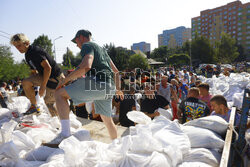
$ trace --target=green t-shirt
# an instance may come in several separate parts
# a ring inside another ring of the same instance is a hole
[[[87,76],[96,76],[96,81],[101,82],[114,83],[113,76],[113,72],[110,63],[110,58],[105,49],[93,42],[87,42],[82,45],[81,54],[82,58],[84,58],[84,56],[90,54],[94,56],[94,59],[92,65],[91,70],[86,73]]]

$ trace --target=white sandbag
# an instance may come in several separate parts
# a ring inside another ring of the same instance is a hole
[[[184,162],[177,167],[214,167],[212,166],[202,162]]]
[[[35,148],[35,144],[34,142],[29,136],[22,132],[18,130],[17,130],[13,132],[13,141],[15,145],[16,145],[19,150],[30,150]]]
[[[201,162],[205,163],[214,167],[219,165],[221,157],[221,153],[218,152],[218,150],[212,149],[199,148],[195,148],[190,150],[189,154],[184,155],[183,160],[183,162]]]
[[[12,97],[12,102],[8,104],[8,108],[11,110],[16,110],[14,109],[18,110],[19,113],[23,113],[26,112],[30,105],[30,102],[28,98],[24,96],[20,96],[16,97]]]
[[[35,143],[45,143],[50,141],[56,137],[56,134],[54,132],[47,128],[30,128],[27,132],[26,134],[30,137],[32,138]]]
[[[240,109],[242,108],[244,93],[244,91],[241,92],[243,93],[235,93],[233,96],[233,106],[238,107],[236,108]]]
[[[170,109],[157,108],[159,109],[157,110],[160,114],[161,115],[167,118],[167,119],[172,120],[173,118],[172,110]]]
[[[11,120],[11,121],[3,123],[3,124],[0,130],[1,139],[0,142],[1,143],[7,142],[11,140],[13,130],[14,130],[17,125],[17,124],[18,123],[13,120]]]
[[[224,141],[222,139],[218,134],[213,132],[213,131],[206,129],[201,128],[192,126],[183,126],[183,132],[187,134],[189,138],[191,144],[191,148],[201,148],[214,149],[218,149],[222,150],[224,145]]]
[[[156,152],[151,153],[153,154],[141,154],[127,153],[125,157],[123,159],[117,166],[132,167],[145,167],[145,166],[149,167],[153,166],[158,167],[170,167],[172,166],[171,163],[167,157],[163,154]]]
[[[14,141],[9,141],[11,142],[7,142],[1,145],[0,146],[0,155],[3,155],[3,157],[8,158],[14,160],[18,160],[19,158],[19,150],[13,142]]]
[[[64,150],[57,148],[52,154],[51,153],[49,157],[48,157],[46,162],[59,161],[59,160],[63,161],[64,159]]]
[[[76,119],[76,115],[71,112],[70,113],[69,117],[70,115],[70,126],[75,129],[78,129],[82,127],[82,123],[80,121]]]
[[[131,111],[127,113],[127,115],[128,119],[129,119],[134,122],[136,123],[143,124],[147,124],[151,123],[151,118],[147,116],[147,115],[142,112],[138,111]]]
[[[172,121],[165,119],[166,120],[161,119],[163,120],[153,120],[154,124],[151,124],[150,126],[153,133],[153,137],[159,141],[162,145],[163,148],[169,145],[174,146],[179,149],[181,150],[182,154],[187,154],[190,149],[191,145],[188,137],[182,130],[177,122]],[[176,159],[178,159],[177,156]]]
[[[75,137],[80,141],[90,141],[91,140],[91,136],[89,131],[87,130],[80,130],[76,132],[72,135]]]
[[[186,126],[191,126],[203,128],[211,130],[223,136],[225,135],[228,127],[228,122],[226,121],[222,118],[218,116],[207,116],[205,117],[204,117],[190,121],[184,124]]]
[[[7,108],[0,108],[0,120],[1,120],[6,117],[12,117],[11,111]]]
[[[28,161],[20,159],[20,161],[19,159],[15,165],[15,167],[37,167],[45,163],[44,161]]]
[[[28,161],[46,161],[49,156],[54,152],[56,151],[56,148],[52,148],[44,146],[41,146],[29,152],[25,155],[25,159]]]

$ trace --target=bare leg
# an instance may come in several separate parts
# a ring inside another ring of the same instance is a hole
[[[113,117],[109,117],[102,115],[100,115],[104,123],[108,130],[110,137],[112,140],[117,138],[117,130],[112,118]]]
[[[27,80],[23,80],[22,83],[25,94],[29,100],[30,100],[31,104],[36,105],[37,103],[35,97],[35,92],[33,87],[33,83],[32,82]]]
[[[69,114],[70,110],[69,105],[67,100],[70,98],[68,94],[65,89],[66,88],[62,88],[58,90],[56,90],[55,95],[56,105],[58,113],[60,120],[69,120]]]

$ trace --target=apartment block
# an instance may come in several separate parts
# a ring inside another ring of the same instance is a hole
[[[139,50],[143,52],[144,53],[150,52],[151,51],[151,47],[150,43],[142,42],[138,43],[133,43],[132,47],[131,45],[131,50]]]
[[[183,27],[185,26],[181,26],[176,28],[168,30],[164,30],[163,33],[158,35],[158,46],[168,46],[170,48],[181,47],[184,43],[186,41],[191,39],[191,29],[189,28]]]
[[[210,39],[211,43],[213,44],[221,38],[221,33],[224,32],[231,35],[231,37],[236,39],[238,44],[242,44],[246,52],[249,56],[250,52],[250,2],[244,4],[240,3],[242,2],[238,0],[233,2],[232,2],[222,6],[214,8],[215,9],[208,9],[200,12],[200,16],[192,18],[192,38],[195,38],[196,31],[199,35],[205,36],[206,38]]]

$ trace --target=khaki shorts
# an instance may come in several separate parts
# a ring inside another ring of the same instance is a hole
[[[44,98],[45,103],[54,103],[55,101],[54,95],[55,91],[55,89],[53,89],[46,87],[46,94]],[[33,75],[29,77],[25,79],[25,80],[29,81],[33,83],[34,87],[37,86],[41,86],[41,84],[43,81],[43,76],[37,75]],[[64,79],[64,75],[62,72],[57,78],[57,79],[59,82],[63,80]],[[55,79],[51,78],[49,80],[54,82],[58,82]]]

